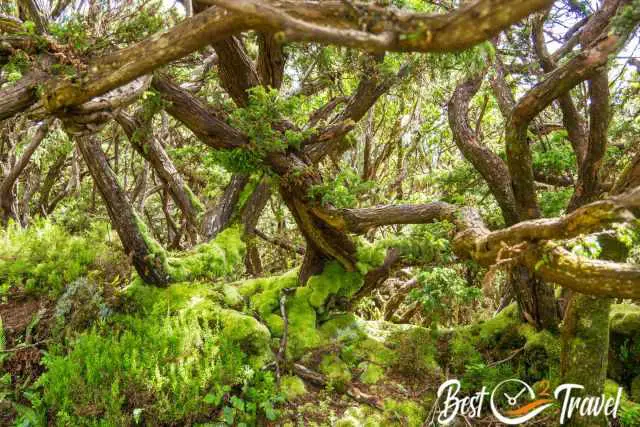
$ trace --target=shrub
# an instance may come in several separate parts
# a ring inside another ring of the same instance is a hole
[[[95,226],[89,231],[79,235],[71,235],[63,228],[48,221],[38,221],[25,230],[12,223],[4,230],[0,230],[0,295],[5,294],[12,288],[22,289],[28,293],[45,294],[56,296],[62,293],[66,285],[84,276],[101,271],[109,271],[108,266],[122,265],[122,253],[116,245],[109,242],[108,238],[109,234],[104,226]]]
[[[266,328],[250,316],[221,308],[217,303],[224,297],[206,285],[178,284],[165,289],[150,288],[143,285],[134,285],[126,292],[137,306],[137,315],[117,314],[79,336],[67,346],[66,351],[55,347],[43,358],[47,370],[38,381],[45,404],[60,425],[131,425],[143,419],[147,425],[170,424],[187,424],[205,419],[222,418],[229,423],[254,423],[258,416],[275,417],[273,405],[280,398],[271,374],[260,370],[273,357],[269,347],[270,335]]]

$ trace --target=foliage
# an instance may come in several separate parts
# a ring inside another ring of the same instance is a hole
[[[23,76],[28,70],[30,66],[30,61],[28,55],[23,51],[19,50],[11,56],[9,61],[1,68],[3,76],[8,82],[12,83],[20,80]]]
[[[563,189],[549,191],[540,192],[539,201],[541,210],[544,217],[556,217],[560,215],[564,212],[573,193],[573,189],[569,188]]]
[[[277,90],[260,86],[248,90],[248,103],[246,107],[235,109],[230,115],[229,119],[232,125],[246,134],[252,145],[252,150],[221,150],[211,155],[214,159],[229,170],[234,171],[254,172],[267,154],[274,152],[283,152],[289,149],[299,149],[303,141],[310,135],[309,131],[299,131],[285,122],[290,120],[294,126],[304,123],[304,116],[300,114],[302,99],[298,97],[283,98]]]
[[[323,205],[332,205],[337,208],[351,208],[356,207],[359,197],[372,189],[375,183],[369,181],[363,181],[359,175],[351,169],[345,169],[336,175],[332,180],[316,185],[312,187],[310,196],[315,199],[319,199]]]
[[[533,156],[533,168],[545,174],[556,175],[564,175],[568,172],[575,172],[576,168],[576,158],[571,146],[566,139],[566,130],[559,132],[555,132],[549,141],[549,145],[553,144],[553,149],[545,145],[539,144],[534,145]]]
[[[79,52],[84,52],[88,50],[92,47],[92,41],[90,40],[86,25],[83,24],[82,18],[78,16],[74,16],[63,23],[52,22],[49,27],[49,32],[59,43],[68,45]]]
[[[62,227],[44,219],[24,229],[15,224],[11,224],[4,230],[0,231],[0,285],[1,293],[5,294],[12,288],[18,288],[29,293],[58,295],[64,291],[65,286],[83,276],[100,273],[99,269],[112,265],[116,265],[121,262],[120,255],[116,250],[117,246],[110,242],[111,237],[104,225],[97,224],[89,231],[79,235],[71,235]]]
[[[231,227],[218,234],[213,241],[198,245],[189,252],[168,258],[168,272],[174,281],[214,280],[219,277],[233,275],[244,258],[245,250],[245,245],[241,238],[242,234],[239,227]]]
[[[423,286],[411,292],[410,297],[414,300],[418,301],[422,304],[424,313],[428,316],[432,327],[437,327],[438,324],[448,324],[452,320],[451,316],[453,315],[451,307],[469,305],[479,298],[482,294],[481,289],[469,285],[460,275],[456,270],[446,267],[435,267],[429,271],[425,271],[418,275],[418,279]]]
[[[133,424],[134,413],[149,423],[177,423],[198,418],[218,408],[221,419],[231,424],[238,422],[252,423],[262,414],[273,420],[276,414],[273,406],[279,399],[271,374],[260,371],[269,353],[269,333],[253,318],[219,308],[218,302],[222,297],[205,285],[174,285],[164,291],[134,284],[127,294],[128,304],[135,309],[135,314],[116,314],[73,340],[66,351],[59,347],[53,348],[43,361],[48,370],[39,380],[44,402],[56,416],[58,423],[124,425]],[[228,398],[236,386],[238,390],[229,404]]]

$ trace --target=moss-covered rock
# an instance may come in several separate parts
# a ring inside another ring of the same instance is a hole
[[[300,397],[305,395],[307,392],[304,382],[299,377],[295,376],[285,376],[281,378],[280,385],[280,389],[284,396],[287,401],[293,401]]]
[[[383,412],[368,406],[355,406],[347,409],[342,416],[335,424],[336,426],[349,427],[375,427],[398,426],[407,426],[416,427],[424,425],[426,417],[426,413],[424,407],[417,402],[410,400],[399,401],[392,399],[388,399],[384,401],[384,407]]]
[[[312,290],[309,296],[309,303],[315,308],[324,311],[327,300],[330,295],[349,297],[359,290],[363,283],[363,276],[357,272],[346,272],[340,264],[334,261],[327,264],[321,275],[311,277],[308,281],[307,286]]]
[[[611,308],[611,312],[610,316],[611,322],[610,327],[612,333],[621,335],[630,336],[640,334],[640,306],[633,304],[614,304]]]
[[[634,304],[615,304],[611,306],[610,325],[610,334],[608,368],[607,373],[608,377],[623,385],[628,389],[631,389],[631,384],[636,377],[640,376],[640,307]]]

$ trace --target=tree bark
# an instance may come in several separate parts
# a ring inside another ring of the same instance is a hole
[[[268,178],[263,178],[254,190],[252,194],[243,207],[240,213],[240,222],[243,226],[244,230],[243,239],[247,246],[247,253],[245,257],[245,265],[248,273],[253,276],[257,276],[261,275],[263,270],[261,261],[257,246],[255,241],[256,237],[255,230],[259,219],[267,203],[271,196],[271,185]]]
[[[33,154],[40,145],[48,133],[50,122],[46,120],[37,130],[32,140],[25,149],[22,155],[9,171],[8,173],[0,183],[0,222],[5,225],[11,217],[18,222],[19,218],[14,208],[16,199],[14,192],[14,187],[16,182],[21,174],[27,166]]]
[[[160,180],[165,183],[173,199],[189,223],[193,230],[198,230],[200,226],[200,215],[202,211],[202,206],[186,183],[159,141],[150,129],[144,129],[144,124],[139,120],[122,113],[117,116],[117,120],[125,132],[132,146],[146,161],[150,163]]]
[[[230,225],[232,220],[233,214],[242,192],[249,181],[249,176],[241,173],[237,173],[232,176],[230,181],[220,198],[213,207],[206,212],[203,218],[201,232],[206,240],[210,240]]]
[[[164,255],[159,253],[159,245],[145,229],[144,223],[135,213],[126,195],[120,186],[116,176],[110,166],[104,153],[96,140],[86,136],[80,136],[77,141],[80,151],[102,198],[112,223],[122,242],[125,252],[130,258],[140,277],[147,283],[158,286],[165,286],[169,284],[170,280],[168,272],[164,270],[162,259]]]

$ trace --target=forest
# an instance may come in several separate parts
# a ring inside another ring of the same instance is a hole
[[[0,426],[339,426],[640,426],[640,0],[0,0]]]

